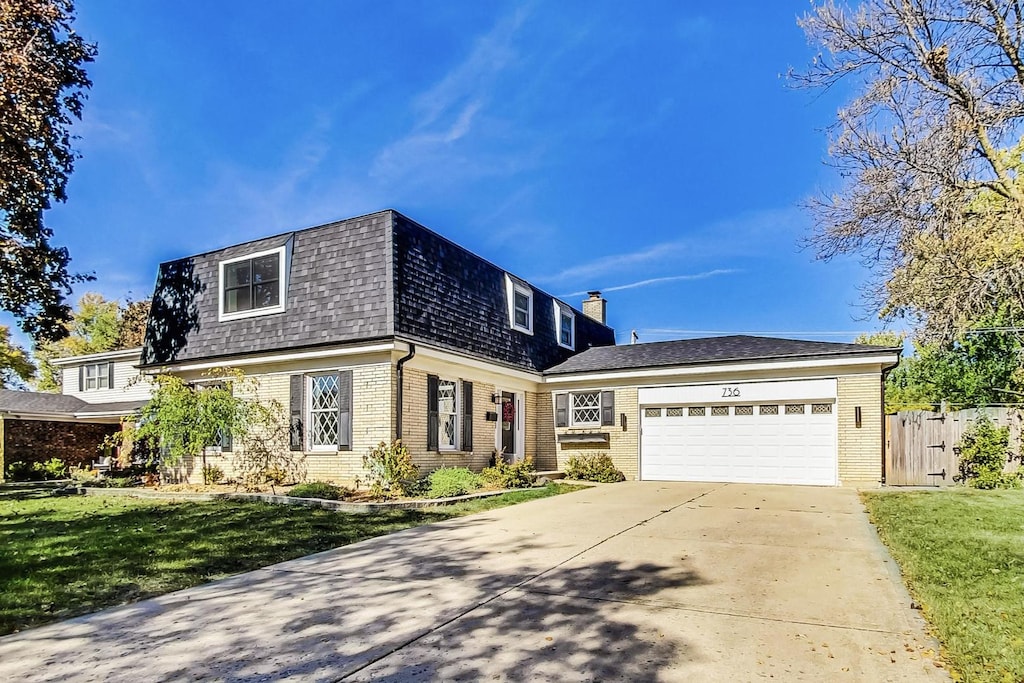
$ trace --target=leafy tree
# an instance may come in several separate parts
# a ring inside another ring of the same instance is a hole
[[[880,332],[860,334],[853,343],[890,348],[902,347],[906,338],[905,334],[901,332],[884,330]]]
[[[129,301],[122,306],[116,301],[108,301],[101,294],[87,293],[80,298],[71,320],[66,324],[67,335],[61,340],[38,345],[34,354],[39,363],[39,377],[36,383],[36,388],[43,391],[58,391],[61,386],[61,372],[49,362],[57,358],[130,348],[141,346],[150,304],[149,300]]]
[[[8,327],[0,325],[0,388],[13,388],[31,380],[35,374],[36,368],[29,358],[24,349],[12,342]]]
[[[94,59],[97,49],[73,31],[74,9],[72,0],[0,0],[0,307],[20,319],[21,326],[37,343],[58,339],[67,334],[64,324],[72,315],[65,301],[72,284],[87,278],[68,272],[70,258],[67,249],[51,245],[52,231],[42,217],[53,201],[66,202],[66,187],[76,156],[72,149],[70,129],[73,119],[80,119],[86,90],[92,85],[83,67]]]
[[[1013,0],[865,0],[855,9],[826,0],[798,21],[810,40],[823,52],[805,72],[790,74],[797,86],[827,88],[845,80],[857,93],[840,111],[831,132],[830,158],[844,182],[836,193],[811,201],[817,225],[810,240],[821,258],[857,253],[876,269],[868,301],[885,317],[906,317],[919,327],[921,340],[949,343],[982,318],[1001,311],[1018,325],[1024,322],[1024,182],[1021,177],[1024,118],[1024,6]]]

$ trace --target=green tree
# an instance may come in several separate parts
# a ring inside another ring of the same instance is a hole
[[[880,332],[860,334],[854,341],[854,343],[889,348],[899,348],[903,347],[906,337],[905,333],[886,330]]]
[[[34,355],[39,364],[39,376],[35,387],[42,391],[59,391],[61,386],[61,372],[51,363],[53,359],[136,347],[142,344],[150,300],[130,301],[123,305],[116,301],[108,301],[100,294],[86,293],[79,300],[70,320],[66,325],[66,336],[60,340],[37,345]]]
[[[35,374],[36,369],[25,350],[11,341],[9,327],[0,325],[0,388],[15,388],[31,380]]]
[[[822,50],[809,69],[790,75],[796,86],[830,88],[842,81],[855,90],[854,98],[841,108],[831,131],[830,157],[842,181],[838,190],[810,202],[817,224],[809,241],[825,260],[842,254],[858,254],[875,267],[868,302],[885,317],[903,317],[917,326],[920,340],[950,344],[980,320],[999,311],[1024,324],[1024,189],[1021,148],[1024,125],[1024,8],[1015,0],[864,0],[855,8],[826,0],[798,21],[812,43]]]
[[[74,283],[88,278],[70,273],[68,251],[51,243],[53,233],[42,217],[53,201],[66,202],[66,187],[76,156],[71,146],[71,126],[73,119],[80,119],[86,90],[92,85],[83,66],[93,60],[97,49],[73,31],[74,9],[72,0],[0,0],[0,307],[18,317],[21,326],[37,343],[62,338],[72,313],[65,300]]]

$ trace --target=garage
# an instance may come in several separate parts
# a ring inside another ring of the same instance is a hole
[[[834,485],[838,483],[836,378],[788,381],[702,384],[685,386],[641,388],[638,394],[641,426],[640,445],[640,478],[645,480]]]

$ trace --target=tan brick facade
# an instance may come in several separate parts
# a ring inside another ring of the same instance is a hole
[[[838,466],[840,483],[847,484],[862,482],[878,483],[882,478],[882,419],[882,380],[880,374],[842,376],[838,378],[837,418],[838,422]],[[856,407],[861,408],[861,427],[856,426]]]
[[[638,418],[638,391],[636,387],[621,387],[614,389],[615,401],[615,424],[611,426],[584,428],[554,428],[553,442],[559,434],[586,433],[602,433],[608,435],[608,444],[577,443],[567,443],[555,444],[558,470],[563,470],[571,456],[578,454],[605,453],[610,456],[617,469],[623,472],[627,480],[638,480],[639,429]],[[622,429],[621,423],[622,415],[626,417],[626,430]],[[600,386],[586,389],[573,389],[577,391],[600,390]],[[547,402],[550,407],[552,399],[550,394]],[[553,425],[553,410],[551,419]]]

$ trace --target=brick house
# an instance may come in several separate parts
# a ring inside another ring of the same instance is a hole
[[[43,462],[55,457],[72,466],[89,465],[101,457],[101,446],[106,436],[119,431],[122,417],[137,410],[149,399],[150,385],[139,376],[137,368],[141,348],[130,349],[59,359],[51,362],[61,370],[62,394],[0,389],[0,472],[11,462]]]
[[[303,460],[308,478],[349,481],[361,475],[361,456],[379,442],[401,437],[424,472],[442,465],[481,469],[495,457],[533,457],[539,470],[559,470],[574,452],[607,452],[628,478],[818,484],[877,482],[883,478],[882,374],[898,362],[899,350],[857,345],[741,336],[616,346],[612,329],[606,325],[606,301],[595,291],[577,309],[391,209],[162,263],[139,367],[145,372],[166,370],[198,382],[208,370],[227,365],[258,379],[258,399],[280,403],[290,424],[290,451]],[[184,476],[199,479],[197,463],[185,462]],[[216,463],[230,473],[231,457],[223,453]]]

